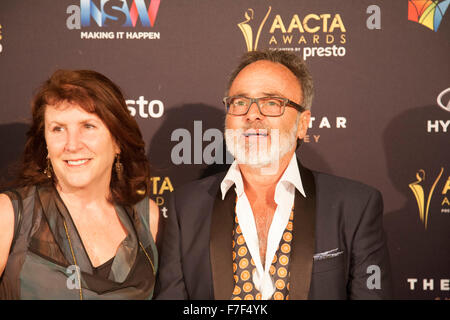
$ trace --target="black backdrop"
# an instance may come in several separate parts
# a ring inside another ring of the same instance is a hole
[[[306,59],[315,80],[315,97],[312,110],[314,119],[305,142],[298,151],[299,157],[310,168],[358,180],[378,188],[383,194],[385,205],[385,221],[395,281],[395,297],[403,299],[445,299],[450,297],[450,155],[449,146],[450,116],[450,10],[444,11],[450,1],[325,0],[309,1],[288,0],[278,1],[252,0],[233,1],[181,0],[102,0],[1,0],[0,6],[0,175],[8,180],[8,170],[22,150],[30,116],[30,101],[34,91],[55,69],[93,69],[106,75],[122,88],[146,140],[148,156],[153,167],[153,193],[164,214],[166,196],[183,183],[227,168],[219,163],[211,165],[203,159],[194,162],[194,148],[203,150],[213,142],[223,145],[222,141],[205,141],[204,132],[216,133],[223,128],[224,114],[221,102],[228,76],[241,54],[251,48],[269,48],[294,51]],[[183,140],[171,138],[175,131],[189,133],[193,147],[190,163],[175,164],[170,154]],[[427,227],[418,217],[421,208],[428,217]],[[416,198],[412,190],[423,190],[423,197]],[[132,9],[135,2],[138,8],[145,6],[143,11]],[[133,17],[137,19],[133,28]]]

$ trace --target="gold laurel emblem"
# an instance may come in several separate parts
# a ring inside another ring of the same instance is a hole
[[[251,51],[256,50],[258,45],[260,34],[265,23],[271,11],[271,6],[269,6],[269,8],[266,14],[259,27],[258,32],[257,32],[255,41],[253,43],[253,30],[249,23],[250,21],[254,19],[254,10],[251,8],[247,9],[247,10],[244,14],[244,16],[246,20],[237,24],[243,34],[246,44],[248,52],[249,51]]]
[[[410,183],[409,187],[412,191],[416,199],[419,211],[419,215],[421,222],[425,224],[425,229],[427,229],[428,218],[430,202],[435,188],[441,177],[443,173],[443,166],[440,172],[433,184],[428,195],[428,199],[425,199],[425,193],[421,182],[425,180],[425,171],[421,168],[416,174],[417,181]]]

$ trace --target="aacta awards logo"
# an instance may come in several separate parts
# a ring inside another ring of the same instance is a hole
[[[438,29],[442,21],[442,19],[450,4],[450,0],[439,1],[435,0],[408,0],[408,20],[416,22],[436,32]]]
[[[69,15],[66,21],[66,25],[69,30],[93,27],[100,28],[108,28],[117,27],[134,28],[139,27],[144,28],[154,28],[160,4],[160,0],[85,0],[80,0],[80,5],[71,5],[67,7],[66,13]],[[160,32],[129,32],[131,31],[101,32],[80,32],[81,39],[160,39]]]
[[[340,13],[321,13],[323,14],[310,13],[303,15],[295,13],[291,16],[286,17],[279,14],[272,14],[274,11],[270,5],[265,13],[257,12],[252,8],[247,9],[244,13],[244,20],[237,24],[243,35],[248,52],[258,49],[258,45],[261,44],[272,49],[301,52],[305,60],[309,57],[316,57],[345,56],[346,52],[346,48],[342,45],[346,43],[346,28]],[[264,33],[262,32],[267,22],[270,24],[270,29]]]
[[[175,190],[170,179],[170,177],[166,176],[165,177],[159,176],[154,176],[150,178],[150,182],[152,198],[155,202],[160,208],[160,212],[164,218],[168,218],[168,210],[165,202],[169,192],[169,194]]]
[[[269,15],[271,11],[271,7],[270,6],[258,29],[255,40],[253,40],[253,30],[249,23],[250,21],[254,19],[254,10],[250,8],[244,13],[246,20],[242,22],[238,23],[238,26],[241,30],[243,34],[246,43],[247,49],[248,51],[252,51],[257,50],[257,48],[261,31],[263,27],[266,22]]]
[[[421,168],[416,174],[416,181],[409,184],[409,187],[412,191],[414,195],[417,202],[419,214],[420,221],[424,224],[424,228],[427,229],[428,225],[429,211],[432,198],[436,188],[443,175],[444,171],[442,166],[437,176],[434,180],[432,185],[427,195],[424,186],[424,182],[426,179],[426,172]],[[441,214],[450,213],[450,202],[447,194],[450,190],[450,175],[444,185],[441,193],[442,197],[440,200],[441,204]]]

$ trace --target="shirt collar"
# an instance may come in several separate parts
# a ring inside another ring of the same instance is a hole
[[[289,163],[289,164],[278,183],[275,192],[275,202],[277,199],[277,193],[279,193],[280,188],[288,188],[293,185],[305,198],[306,196],[303,186],[298,166],[296,153],[294,153]],[[244,191],[243,179],[238,165],[236,159],[232,164],[223,180],[222,181],[220,186],[222,194],[222,200],[224,199],[226,194],[234,184],[237,196],[240,197]]]
[[[220,186],[221,188],[222,196],[222,200],[224,199],[226,194],[230,188],[235,184],[235,188],[237,196],[240,197],[244,191],[243,180],[236,160],[234,160],[226,175],[222,181]]]
[[[280,182],[288,182],[295,186],[296,189],[305,197],[306,197],[301,178],[296,154],[294,153],[287,168],[286,169],[280,180]]]
[[[285,191],[289,191],[289,189],[293,188],[297,189],[306,199],[306,195],[303,186],[298,166],[297,157],[295,152],[290,161],[288,166],[279,181],[276,187],[274,199],[277,204],[280,204],[283,198],[282,195]]]

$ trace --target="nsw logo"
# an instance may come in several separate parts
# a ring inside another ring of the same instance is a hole
[[[70,15],[67,19],[66,23],[67,29],[79,29],[92,26],[103,27],[119,26],[122,27],[134,27],[138,26],[147,27],[154,27],[161,0],[97,0],[80,0],[80,5],[71,5],[67,7],[66,13]]]

